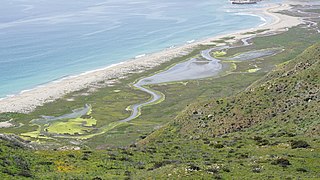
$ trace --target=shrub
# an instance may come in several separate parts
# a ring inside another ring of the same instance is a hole
[[[224,148],[224,145],[222,144],[213,144],[213,147],[219,149]]]
[[[124,172],[125,176],[131,176],[131,172],[130,171],[126,171]]]
[[[296,171],[301,172],[308,172],[308,170],[304,168],[297,168]]]
[[[299,140],[295,141],[291,141],[291,147],[292,149],[301,148],[307,148],[311,146],[305,141]]]
[[[262,146],[269,145],[270,144],[268,140],[261,138],[263,137],[256,136],[252,139],[256,141],[257,145]]]
[[[138,163],[137,161],[136,168],[139,169],[145,169],[145,163],[140,161]]]
[[[152,170],[165,166],[169,164],[176,163],[181,163],[179,161],[173,160],[164,160],[166,161],[161,161],[155,162],[153,167],[148,169],[148,170]]]
[[[202,169],[200,167],[193,164],[190,164],[188,168],[188,170],[193,171],[198,171]]]
[[[262,167],[261,167],[257,165],[256,165],[252,167],[252,172],[256,173],[260,173],[262,171]]]
[[[225,172],[231,172],[229,168],[228,167],[224,167],[221,169]]]
[[[99,177],[95,177],[91,180],[101,180],[103,179]]]
[[[29,178],[32,178],[33,177],[29,170],[23,170],[17,175]]]
[[[236,156],[237,154],[238,158],[244,159],[249,158],[249,154],[247,153],[237,153]]]
[[[82,158],[82,160],[89,160],[89,155],[88,154],[84,154]]]
[[[261,141],[262,139],[263,138],[259,136],[255,136],[254,135],[253,140],[257,141]]]
[[[54,164],[54,163],[50,161],[46,161],[44,162],[40,162],[37,164],[42,165],[49,165],[47,166],[52,165]]]
[[[75,158],[75,155],[73,154],[68,154],[67,156],[71,158]]]
[[[81,118],[84,119],[88,119],[93,118],[89,115],[82,115]]]
[[[93,152],[89,150],[86,150],[82,152],[85,154],[92,154]]]
[[[276,160],[271,163],[271,164],[276,165],[278,165],[282,167],[286,167],[292,164],[289,162],[290,161],[284,158],[280,158]]]
[[[219,172],[219,169],[217,168],[211,168],[207,169],[207,172],[210,173],[215,174]]]

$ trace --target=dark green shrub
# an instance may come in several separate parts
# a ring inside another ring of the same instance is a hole
[[[229,168],[228,167],[224,167],[221,169],[225,172],[231,172]]]
[[[138,162],[137,163],[136,168],[139,169],[145,169],[145,163],[140,161]]]
[[[73,154],[68,154],[67,156],[71,158],[75,158],[75,155]]]
[[[211,168],[207,169],[207,172],[210,173],[215,174],[219,172],[219,169],[215,168]]]
[[[307,148],[311,146],[305,141],[299,140],[295,141],[291,141],[291,147],[292,149],[301,148]]]
[[[308,172],[308,170],[304,168],[297,168],[296,171],[301,172]]]
[[[47,162],[40,162],[37,164],[42,165],[53,165],[54,163],[49,161]]]
[[[193,164],[190,164],[188,168],[188,170],[193,171],[198,171],[202,169],[198,166]]]
[[[238,155],[238,158],[244,159],[249,158],[249,154],[247,153],[238,153],[235,155]]]
[[[89,160],[89,155],[88,154],[84,154],[82,158],[82,160]]]
[[[276,160],[271,163],[273,165],[278,165],[282,167],[286,167],[292,164],[289,162],[290,161],[284,158],[280,158]]]
[[[101,180],[103,179],[99,177],[95,177],[91,180]]]
[[[83,153],[87,154],[91,154],[94,153],[90,150],[86,150],[84,151],[83,152]]]
[[[125,176],[131,176],[131,172],[130,171],[126,171],[124,172]]]
[[[81,118],[84,119],[88,119],[93,118],[89,115],[82,115]]]
[[[268,140],[261,138],[263,137],[256,136],[252,139],[256,141],[257,145],[262,146],[269,145],[270,144]]]
[[[213,147],[219,149],[224,148],[224,145],[219,143],[220,144],[214,144]]]
[[[33,177],[30,171],[28,170],[23,170],[17,175],[29,178],[32,178]]]

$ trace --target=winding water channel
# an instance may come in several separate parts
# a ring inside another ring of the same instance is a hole
[[[253,36],[241,39],[243,45],[235,46],[221,46],[208,49],[201,51],[199,56],[190,59],[184,62],[179,63],[166,70],[148,77],[143,78],[138,81],[132,86],[151,95],[150,99],[148,101],[131,105],[128,110],[131,110],[131,115],[127,118],[111,123],[97,129],[96,133],[88,135],[86,134],[76,136],[63,134],[51,134],[43,130],[43,125],[40,130],[40,134],[51,137],[72,138],[90,138],[98,134],[102,134],[124,122],[128,122],[138,117],[141,113],[141,108],[145,106],[155,104],[161,102],[164,98],[164,94],[156,91],[148,87],[148,85],[182,81],[199,79],[213,77],[217,75],[225,69],[221,60],[226,60],[244,61],[272,55],[279,53],[279,49],[271,49],[255,50],[241,53],[232,57],[218,59],[211,56],[211,52],[224,50],[251,45],[250,39],[256,36]],[[63,119],[76,118],[88,113],[91,107],[92,106],[86,104],[84,108],[77,109],[70,113],[58,117],[46,116],[42,116],[42,118],[33,120],[33,122],[41,125]]]
[[[118,121],[121,122],[127,122],[132,120],[136,118],[140,115],[140,109],[145,106],[155,103],[160,100],[163,96],[162,94],[151,89],[145,86],[148,85],[164,83],[188,80],[198,79],[212,77],[216,75],[222,71],[222,65],[219,60],[211,56],[211,51],[219,51],[225,49],[232,48],[229,46],[221,46],[213,48],[208,49],[200,51],[200,57],[196,58],[192,58],[187,61],[183,62],[177,64],[165,71],[159,73],[152,76],[141,79],[132,86],[151,95],[151,99],[146,102],[135,104],[130,107],[131,114],[128,118]],[[249,38],[241,40],[243,41],[243,46],[247,46]]]
[[[228,49],[241,47],[248,46],[252,44],[252,43],[248,41],[255,37],[255,36],[245,38],[241,39],[242,45],[236,46],[221,46],[200,51],[200,57],[196,58],[192,58],[187,61],[183,62],[177,64],[165,71],[159,73],[152,76],[141,79],[132,86],[151,95],[151,98],[146,102],[136,104],[132,105],[129,109],[132,113],[128,118],[118,121],[121,122],[127,122],[132,120],[136,118],[140,115],[140,109],[144,106],[150,105],[158,102],[163,98],[162,94],[158,92],[146,87],[148,85],[165,83],[206,78],[215,76],[223,70],[223,66],[220,62],[220,60],[215,58],[211,56],[211,51],[219,51]],[[279,49],[264,49],[266,50],[251,51],[242,53],[227,60],[235,60],[239,61],[250,60],[267,56],[271,56],[280,52]]]

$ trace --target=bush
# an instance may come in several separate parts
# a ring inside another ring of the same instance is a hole
[[[219,149],[224,148],[224,145],[222,144],[213,144],[213,147]]]
[[[237,157],[241,159],[244,159],[249,158],[249,154],[247,153],[236,153]]]
[[[148,169],[149,170],[153,170],[164,166],[171,163],[169,162],[171,161],[161,161],[159,162],[155,162],[153,167]]]
[[[270,144],[268,140],[261,138],[263,137],[256,136],[252,139],[256,141],[257,145],[262,146],[269,145]]]
[[[52,165],[54,164],[54,163],[50,161],[46,161],[44,162],[40,162],[37,164],[42,165],[49,165],[47,166]]]
[[[71,158],[75,158],[75,155],[73,154],[68,154],[67,156]]]
[[[95,177],[91,180],[101,180],[103,179],[99,177]]]
[[[291,147],[292,149],[301,148],[307,148],[311,146],[305,141],[299,140],[297,141],[291,141]]]
[[[257,165],[256,165],[252,167],[252,172],[256,173],[260,173],[262,171],[262,167],[261,167]]]
[[[80,159],[87,161],[85,160],[89,160],[89,158],[88,154],[84,154],[82,158]]]
[[[276,165],[278,165],[282,167],[286,167],[292,164],[289,162],[290,161],[284,158],[280,158],[278,159],[271,163],[271,164]]]
[[[211,168],[207,169],[207,172],[210,173],[215,174],[219,172],[219,169],[217,168]]]
[[[193,164],[191,164],[190,166],[189,164],[188,170],[193,171],[198,171],[202,169],[200,167]]]
[[[33,177],[30,171],[27,170],[23,170],[17,175],[29,178],[32,178]]]
[[[301,172],[308,172],[308,170],[304,168],[297,168],[296,171]]]
[[[82,115],[81,118],[84,119],[88,119],[93,118],[89,115]]]
[[[224,167],[221,169],[225,172],[231,172],[229,168],[228,167]]]

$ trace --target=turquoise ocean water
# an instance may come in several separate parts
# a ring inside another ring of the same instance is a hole
[[[42,85],[61,78],[104,67],[130,59],[141,54],[156,52],[174,45],[181,45],[191,40],[196,40],[258,26],[266,20],[256,16],[250,16],[246,12],[251,9],[264,4],[255,5],[235,6],[226,0],[116,0],[25,0],[2,0],[0,8],[0,98]]]

